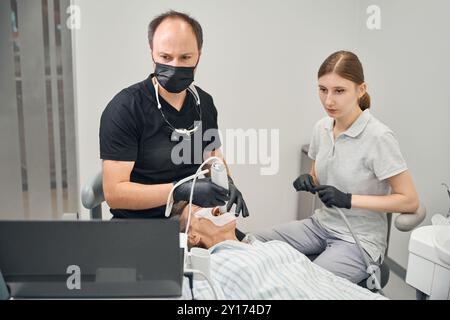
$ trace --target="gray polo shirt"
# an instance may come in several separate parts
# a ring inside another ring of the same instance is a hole
[[[346,131],[342,133],[334,140],[333,133],[334,119],[327,117],[320,120],[315,126],[308,154],[311,159],[315,160],[315,169],[320,185],[331,185],[343,192],[358,195],[388,195],[392,191],[386,179],[407,170],[407,166],[393,132],[385,125],[371,115],[367,108]],[[364,249],[374,261],[382,261],[387,245],[387,214],[368,210],[367,209],[342,209],[358,237]],[[353,238],[344,221],[336,210],[325,206],[316,210],[312,218],[330,233],[343,240],[354,242]]]

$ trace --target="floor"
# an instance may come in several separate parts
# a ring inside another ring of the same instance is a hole
[[[390,272],[389,282],[383,290],[386,297],[390,299],[397,300],[416,300],[416,292],[414,288],[408,285],[405,281],[395,274],[396,273]]]

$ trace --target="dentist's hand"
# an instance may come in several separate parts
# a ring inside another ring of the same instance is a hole
[[[313,177],[309,174],[301,174],[293,183],[293,185],[297,192],[298,191],[305,191],[310,192],[313,194],[317,193],[316,192]]]
[[[228,178],[230,196],[230,199],[227,204],[227,212],[229,212],[234,203],[235,205],[236,203],[236,216],[238,216],[240,212],[244,218],[249,216],[249,214],[248,209],[244,200],[242,194],[236,187],[231,177],[229,175]]]
[[[193,198],[193,204],[202,207],[206,208],[219,206],[223,206],[230,198],[227,190],[213,183],[209,177],[202,179],[197,179],[194,187]],[[190,201],[190,194],[193,181],[192,180],[182,184],[175,189],[173,195],[174,202],[183,201]]]
[[[335,207],[350,209],[351,205],[352,193],[345,193],[332,186],[325,185],[321,185],[315,188],[322,202],[328,207],[337,206]]]

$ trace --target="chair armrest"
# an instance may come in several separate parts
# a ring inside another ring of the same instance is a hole
[[[96,207],[101,204],[105,200],[103,190],[103,178],[101,170],[89,183],[84,186],[81,193],[81,198],[83,206],[87,209],[92,209]]]
[[[404,232],[413,230],[416,227],[425,219],[426,215],[426,209],[425,207],[421,202],[418,209],[413,213],[400,213],[395,219],[395,225],[397,229]]]

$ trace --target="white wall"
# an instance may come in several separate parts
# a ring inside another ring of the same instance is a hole
[[[98,137],[98,129],[101,112],[114,95],[123,88],[144,79],[153,70],[146,35],[147,23],[156,15],[168,9],[188,12],[198,19],[204,28],[205,40],[202,58],[196,77],[196,83],[213,95],[219,114],[220,129],[280,129],[280,172],[273,176],[261,176],[259,165],[232,165],[231,169],[236,183],[244,194],[252,217],[239,222],[241,229],[252,231],[296,218],[297,196],[292,188],[292,181],[298,175],[300,146],[309,142],[313,124],[324,115],[317,97],[316,76],[319,65],[331,53],[340,49],[352,50],[361,55],[374,104],[373,113],[390,126],[397,133],[405,156],[412,171],[422,199],[432,212],[445,211],[449,203],[440,186],[441,180],[450,182],[450,177],[443,163],[449,163],[449,150],[445,149],[449,126],[442,122],[450,117],[444,95],[449,85],[444,78],[450,64],[442,58],[449,55],[449,47],[436,36],[427,38],[422,49],[412,43],[407,46],[399,38],[415,39],[412,23],[419,23],[423,35],[443,33],[444,26],[426,25],[428,20],[435,24],[449,22],[437,21],[432,14],[445,18],[442,7],[448,7],[444,0],[427,16],[417,20],[418,14],[428,8],[416,1],[421,8],[415,13],[415,22],[399,16],[404,14],[403,7],[386,1],[377,1],[382,5],[383,30],[369,32],[365,26],[367,4],[355,0],[339,1],[234,1],[157,1],[136,0],[124,2],[120,0],[73,0],[81,8],[82,20],[81,29],[74,32],[78,118],[80,184],[84,185],[100,168]],[[406,267],[407,237],[394,232],[391,245],[391,257]]]
[[[418,0],[398,0],[392,1],[361,1],[361,7],[365,8],[371,4],[379,4],[382,14],[382,26],[380,31],[368,31],[363,20],[359,26],[358,51],[362,58],[370,93],[374,101],[372,112],[395,132],[415,182],[421,200],[427,208],[427,218],[423,224],[430,224],[430,217],[437,213],[446,213],[450,205],[450,201],[441,183],[450,181],[450,103],[448,97],[450,90],[450,43],[449,39],[450,21],[448,17],[450,10],[450,2],[443,0],[426,1]],[[404,233],[392,228],[389,256],[405,268],[407,264],[407,251],[410,232]]]

